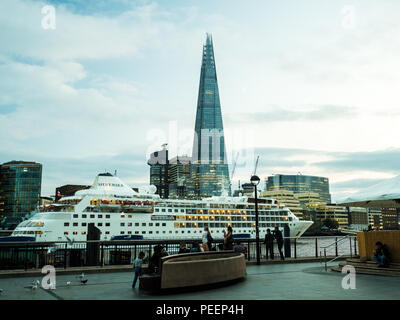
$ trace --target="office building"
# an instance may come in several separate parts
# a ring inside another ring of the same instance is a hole
[[[278,200],[291,210],[292,213],[296,215],[299,219],[303,220],[303,210],[298,199],[295,196],[293,191],[281,190],[277,190],[273,191],[263,191],[261,194],[262,197],[271,198]]]
[[[189,182],[191,178],[191,157],[187,156],[177,156],[169,160],[169,171],[168,175],[169,183],[169,198],[178,198],[182,199],[186,197],[187,190],[186,189]]]
[[[292,191],[295,193],[314,192],[319,194],[319,197],[322,202],[331,203],[331,197],[329,189],[329,179],[324,177],[301,175],[302,174],[294,175],[287,175],[277,174],[267,178],[266,183],[266,191],[283,190],[287,190]]]
[[[382,208],[381,211],[382,220],[382,224],[383,230],[399,230],[399,220],[400,208]]]
[[[361,231],[368,230],[369,222],[369,212],[368,208],[356,207],[349,207],[348,210],[348,217],[349,229]]]
[[[40,203],[41,186],[42,176],[42,167],[41,163],[22,161],[10,161],[12,162],[3,163],[0,167],[0,218],[13,218],[19,221],[21,221],[33,211]]]
[[[369,224],[371,225],[374,230],[383,230],[382,212],[380,208],[368,208],[369,214]]]
[[[163,149],[155,152],[150,155],[150,159],[148,160],[148,164],[150,167],[150,185],[156,185],[157,189],[156,193],[162,198],[169,198],[169,182],[168,171],[169,167],[168,152],[166,145],[162,145]]]
[[[220,101],[215,62],[213,43],[211,35],[207,34],[206,43],[203,48],[200,82],[199,87],[194,139],[192,155],[191,176],[190,183],[187,194],[188,198],[200,198],[214,196],[219,196],[225,194],[230,195],[230,183],[223,127],[222,115]]]

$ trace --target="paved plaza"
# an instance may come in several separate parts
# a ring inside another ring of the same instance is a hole
[[[344,274],[329,271],[325,272],[321,263],[299,263],[297,264],[251,265],[247,267],[247,276],[245,280],[223,287],[211,288],[199,291],[161,294],[150,294],[131,288],[133,273],[123,272],[87,274],[88,284],[82,285],[77,275],[61,275],[56,277],[56,290],[45,290],[41,288],[34,290],[28,288],[34,280],[42,280],[38,277],[21,277],[0,279],[0,288],[4,290],[0,296],[0,300],[13,299],[39,300],[76,299],[82,300],[87,299],[133,300],[156,299],[162,300],[177,299],[237,300],[310,299],[346,300],[353,299],[400,299],[400,278],[365,275],[356,275],[356,289],[343,289],[341,285]]]

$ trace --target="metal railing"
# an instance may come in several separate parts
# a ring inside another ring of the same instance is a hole
[[[320,247],[323,249],[324,253],[324,259],[325,271],[327,271],[328,262],[329,263],[330,263],[344,256],[346,254],[344,253],[343,253],[339,255],[338,252],[338,246],[340,243],[344,243],[348,238],[349,242],[349,248],[350,258],[354,257],[353,256],[353,248],[352,241],[354,241],[354,255],[357,255],[357,239],[355,236],[351,235],[347,235],[339,239],[336,238],[334,242],[328,245]],[[327,262],[327,249],[335,245],[335,257]]]
[[[24,270],[41,268],[45,265],[52,265],[57,268],[65,268],[91,266],[128,265],[132,263],[142,250],[147,258],[151,256],[156,245],[164,246],[169,254],[178,254],[180,242],[184,242],[188,245],[195,240],[191,239],[186,240],[137,240],[111,241],[43,242],[0,242],[0,270],[11,269],[24,269]],[[324,249],[324,257],[327,257],[327,248],[331,247],[332,237],[303,237],[301,238],[284,238],[284,243],[282,249],[285,258],[297,259],[322,257],[319,249]],[[246,248],[247,261],[256,260],[256,239],[241,239],[240,241]],[[334,255],[336,259],[345,255],[353,256],[352,246],[350,250],[341,248],[340,257],[337,247]],[[260,255],[262,259],[266,259],[266,246],[263,241],[265,239],[260,239]],[[213,249],[223,246],[223,240],[216,239],[213,243]],[[273,249],[275,260],[280,258],[276,242]],[[348,236],[349,240],[354,237]]]

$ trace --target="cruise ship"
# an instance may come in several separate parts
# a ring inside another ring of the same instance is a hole
[[[254,199],[245,196],[233,197],[212,197],[199,200],[162,199],[157,195],[155,186],[150,186],[144,191],[136,192],[119,178],[108,173],[102,173],[96,177],[92,186],[88,189],[77,191],[74,196],[64,197],[50,205],[39,206],[37,213],[27,220],[19,224],[9,238],[13,239],[43,242],[72,241],[87,241],[88,224],[93,223],[100,231],[100,240],[127,239],[161,240],[170,239],[201,239],[201,234],[205,226],[208,226],[214,239],[222,239],[228,226],[232,226],[234,235],[240,235],[244,237],[255,238],[255,208]],[[300,237],[314,222],[300,220],[283,204],[274,199],[266,198],[261,198],[258,204],[260,237],[263,238],[268,228],[272,230],[277,225],[283,233],[285,224],[290,228],[290,237]]]

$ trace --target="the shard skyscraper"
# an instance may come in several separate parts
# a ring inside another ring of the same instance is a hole
[[[230,183],[224,136],[223,125],[219,94],[212,38],[208,33],[206,43],[203,47],[203,51],[196,117],[193,150],[192,157],[191,180],[187,191],[187,196],[191,198],[200,198],[212,196],[230,195]]]

